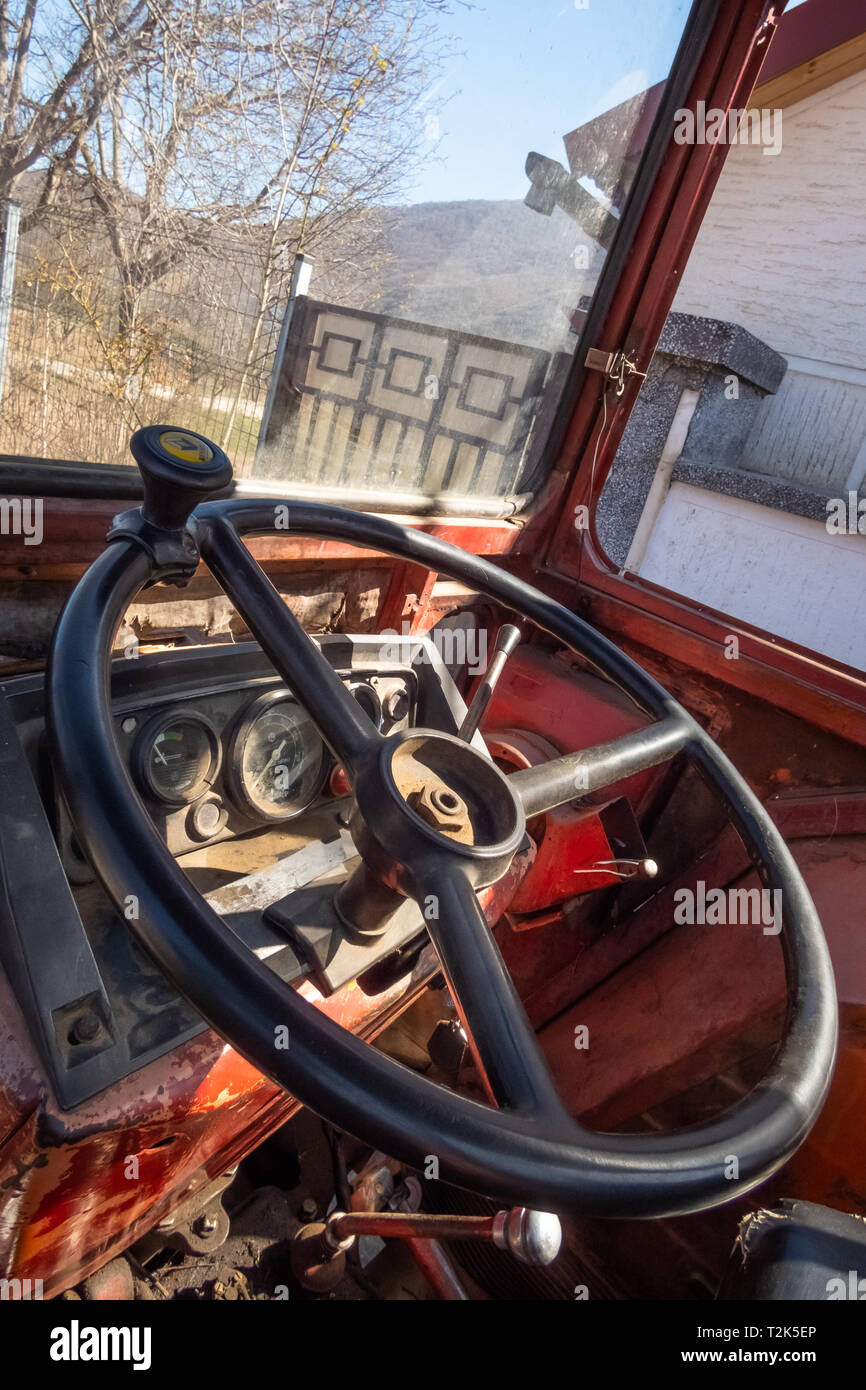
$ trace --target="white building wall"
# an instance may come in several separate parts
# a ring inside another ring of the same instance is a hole
[[[789,368],[776,394],[764,398],[741,458],[741,467],[795,481],[835,494],[860,486],[866,466],[862,445],[866,435],[866,372],[847,371],[843,379],[838,366],[789,358]]]
[[[781,153],[765,155],[760,146],[736,145],[731,149],[687,267],[674,306],[676,310],[727,319],[740,324],[783,354],[862,370],[866,364],[866,231],[866,73],[858,74],[783,110]]]
[[[737,145],[731,150],[684,276],[674,309],[738,323],[787,357],[790,367],[778,393],[763,402],[740,463],[749,470],[793,480],[840,497],[861,485],[866,474],[866,72],[784,109],[781,154],[763,154],[761,146]],[[824,523],[675,482],[663,500],[638,567],[641,575],[674,591],[859,669],[866,669],[866,536],[828,534]]]
[[[736,145],[731,150],[677,296],[675,309],[733,321],[742,325],[789,359],[789,371],[776,397],[766,397],[741,461],[743,467],[834,491],[841,488],[854,470],[866,433],[866,76],[863,72],[783,110],[781,153],[767,155],[759,145]]]
[[[866,668],[866,623],[862,620],[866,587],[866,535],[830,535],[823,523],[676,482],[665,497],[640,569],[641,576],[708,606],[861,670]]]

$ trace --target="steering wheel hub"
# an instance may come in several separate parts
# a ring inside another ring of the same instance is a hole
[[[380,881],[411,897],[418,883],[411,867],[447,857],[456,858],[475,888],[490,886],[504,875],[524,837],[526,817],[507,779],[485,754],[453,735],[437,730],[413,729],[400,732],[382,741],[378,758],[360,770],[354,787],[355,807],[350,826],[359,853]]]

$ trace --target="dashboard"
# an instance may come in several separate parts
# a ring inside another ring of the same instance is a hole
[[[293,983],[310,977],[325,996],[374,967],[406,971],[425,928],[415,905],[408,902],[389,932],[362,947],[350,938],[331,906],[335,890],[359,861],[347,830],[350,788],[310,717],[275,672],[256,643],[173,649],[111,662],[111,708],[116,745],[130,776],[130,795],[138,795],[167,847],[235,933],[282,978]],[[14,676],[0,686],[0,882],[0,957],[39,1048],[59,1104],[68,1110],[204,1029],[204,1022],[138,946],[126,921],[139,907],[131,902],[121,914],[104,893],[78,843],[52,770],[46,735],[43,675]],[[457,731],[465,707],[433,644],[424,638],[331,635],[316,639],[324,656],[384,733],[418,725]]]
[[[137,788],[173,854],[304,815],[318,801],[346,789],[334,775],[337,769],[310,716],[282,683],[254,681],[234,686],[201,689],[185,700],[119,701],[115,710],[115,737]],[[418,695],[412,673],[379,674],[362,668],[344,676],[346,685],[380,730],[388,734],[411,724]]]

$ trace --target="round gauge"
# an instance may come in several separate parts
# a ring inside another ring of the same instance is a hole
[[[205,791],[214,781],[220,762],[220,746],[215,730],[202,715],[175,711],[159,715],[142,729],[134,748],[133,761],[138,781],[150,795],[163,802],[180,805],[193,801]]]
[[[258,697],[247,709],[233,735],[230,752],[229,779],[235,798],[247,813],[261,819],[279,821],[299,814],[310,804],[322,786],[325,772],[325,747],[312,721],[300,705],[284,690],[277,690]]]
[[[368,715],[377,729],[381,729],[383,718],[381,701],[375,689],[369,682],[362,680],[350,681],[348,687],[355,699]]]

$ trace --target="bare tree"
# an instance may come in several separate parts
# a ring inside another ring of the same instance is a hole
[[[113,29],[107,33],[101,0],[67,0],[83,27],[82,48],[94,55],[89,77],[92,98],[71,142],[50,157],[41,207],[58,198],[58,174],[79,169],[110,241],[124,293],[120,324],[134,328],[136,294],[224,227],[280,240],[274,229],[296,221],[300,239],[311,244],[326,224],[333,232],[358,205],[387,197],[408,174],[420,147],[411,111],[436,45],[423,17],[443,0],[222,0],[147,0],[149,21],[122,72]]]
[[[226,444],[252,368],[263,351],[262,330],[278,318],[295,255],[301,252],[324,253],[332,272],[339,258],[345,270],[351,262],[350,248],[364,257],[368,277],[374,250],[382,251],[382,205],[404,186],[420,157],[420,92],[439,53],[424,19],[425,5],[376,0],[364,7],[346,0],[307,4],[294,20],[291,43],[291,84],[279,89],[276,111],[282,163],[246,205],[234,210],[241,213],[250,245],[251,291],[255,305],[236,394],[222,436]]]
[[[162,326],[154,326],[150,292],[183,268],[189,302],[177,305],[178,321],[195,318],[197,303],[192,287],[220,274],[236,337],[224,336],[223,357],[233,363],[220,396],[224,439],[228,440],[252,376],[260,371],[281,314],[294,257],[303,248],[343,276],[368,272],[383,223],[381,208],[397,195],[430,144],[421,138],[421,94],[442,49],[430,19],[448,0],[49,0],[0,0],[4,146],[17,173],[38,169],[36,196],[31,189],[24,226],[54,235],[55,252],[44,252],[39,274],[57,302],[67,300],[89,332],[88,379],[104,378],[107,393],[131,422],[145,378],[170,352]],[[53,14],[56,22],[52,45],[33,37]]]
[[[0,197],[8,196],[22,174],[40,164],[49,168],[42,196],[48,201],[62,171],[73,166],[82,145],[130,71],[145,63],[159,21],[155,9],[145,0],[96,0],[81,7],[77,0],[59,4],[46,0],[0,0]]]

